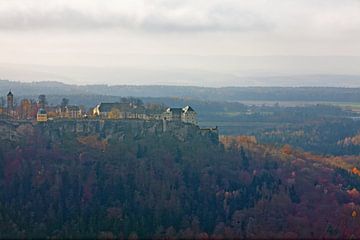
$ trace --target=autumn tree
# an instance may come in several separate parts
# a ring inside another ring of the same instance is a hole
[[[119,119],[121,114],[120,110],[116,108],[112,108],[110,112],[108,114],[108,118],[111,119]]]
[[[30,100],[26,99],[22,99],[24,100],[21,100],[20,107],[20,117],[23,119],[27,119],[29,116],[30,118],[31,104]]]
[[[40,95],[39,95],[38,99],[38,103],[40,108],[45,108],[46,104],[47,104],[46,95],[42,94]]]

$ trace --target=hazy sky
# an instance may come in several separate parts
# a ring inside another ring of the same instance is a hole
[[[0,0],[0,61],[3,72],[0,78],[11,77],[20,68],[12,66],[15,70],[11,72],[8,64],[32,64],[52,66],[88,66],[148,69],[163,69],[169,64],[166,56],[171,56],[172,69],[215,70],[211,65],[206,69],[207,60],[198,66],[196,58],[190,61],[194,66],[188,64],[179,56],[226,56],[230,55],[243,56],[360,56],[360,0],[143,0]],[[232,70],[226,70],[226,65],[216,70],[233,74],[248,70],[280,73],[281,71],[273,68],[270,59],[268,67],[264,61],[258,69],[255,64],[244,69],[244,63],[239,60],[238,69],[231,58]],[[329,69],[319,61],[310,73],[317,73],[314,69],[319,68],[318,74],[333,74],[333,69]],[[359,70],[343,68],[335,74],[359,74]],[[64,77],[77,81],[76,76],[69,72],[63,72]],[[296,66],[284,67],[283,73],[291,72]],[[41,70],[27,69],[33,73]],[[228,61],[224,57],[221,63]],[[124,79],[120,81],[115,83],[124,83]],[[332,57],[332,61],[336,61],[336,57]],[[87,82],[83,78],[80,82]]]

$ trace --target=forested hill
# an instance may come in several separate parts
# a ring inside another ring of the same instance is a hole
[[[70,132],[55,139],[45,133],[41,127],[25,127],[18,130],[22,137],[10,139],[3,136],[0,141],[0,238],[96,238],[128,238],[132,237],[147,238],[204,238],[259,237],[339,238],[360,237],[360,195],[358,191],[360,184],[358,173],[360,159],[331,159],[293,151],[289,146],[278,149],[257,144],[255,139],[230,137],[222,138],[222,145],[196,134],[185,141],[169,133],[159,135],[151,132],[141,136],[109,137],[105,138],[99,135],[81,136]]]
[[[55,95],[94,95],[148,97],[185,97],[204,100],[219,101],[239,101],[244,100],[271,101],[320,101],[343,102],[360,102],[360,92],[359,88],[342,88],[320,87],[231,87],[215,88],[203,87],[181,86],[170,86],[152,85],[148,86],[122,85],[108,86],[110,85],[71,85],[58,82],[40,82],[26,83],[3,80],[0,80],[0,93],[3,97],[11,88],[16,96],[36,96],[40,94]]]

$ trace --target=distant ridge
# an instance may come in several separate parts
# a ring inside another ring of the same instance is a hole
[[[317,87],[223,87],[219,88],[211,87],[181,86],[157,85],[118,85],[110,86],[105,84],[89,85],[74,85],[53,81],[37,82],[27,83],[15,81],[4,80],[0,80],[0,93],[3,97],[9,89],[13,89],[15,95],[20,96],[35,96],[40,94],[55,95],[94,95],[117,96],[152,97],[174,97],[216,101],[234,101],[251,100],[274,101],[318,101],[341,102],[360,102],[360,88]]]

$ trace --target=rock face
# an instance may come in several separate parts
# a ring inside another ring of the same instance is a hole
[[[0,139],[5,140],[15,141],[19,140],[22,136],[32,134],[34,130],[34,129],[33,125],[29,122],[17,122],[5,120],[0,120]]]
[[[147,135],[155,135],[159,136],[169,134],[174,136],[181,141],[186,141],[186,139],[198,136],[211,139],[211,142],[218,143],[218,134],[213,132],[205,132],[195,125],[173,121],[165,121],[123,120],[91,120],[86,119],[82,120],[56,120],[43,123],[32,122],[0,121],[0,139],[17,140],[22,136],[30,134],[35,131],[38,131],[48,136],[53,140],[62,138],[65,135],[85,136],[94,135],[98,135],[102,138],[107,139],[118,139],[120,141],[126,137],[130,137],[136,139],[144,137]]]

